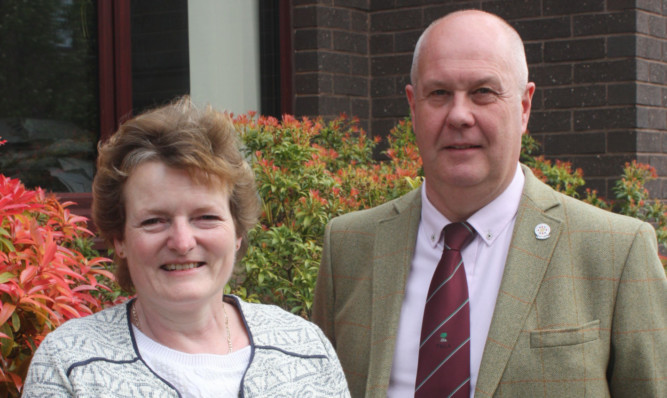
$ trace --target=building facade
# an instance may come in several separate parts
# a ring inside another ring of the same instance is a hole
[[[374,135],[385,135],[398,120],[410,114],[403,87],[408,83],[412,51],[421,32],[430,23],[444,14],[459,9],[474,8],[496,13],[510,22],[524,38],[531,79],[537,84],[529,131],[540,143],[547,158],[571,161],[574,167],[583,169],[587,184],[608,199],[625,162],[636,160],[655,167],[660,177],[649,184],[653,196],[667,198],[667,2],[660,0],[444,0],[292,0],[294,113],[298,115],[320,115],[332,117],[342,112],[358,116],[363,126]]]
[[[524,38],[531,80],[537,83],[529,129],[548,158],[565,160],[582,169],[588,185],[608,199],[626,161],[636,160],[653,166],[660,176],[649,184],[653,197],[667,197],[667,0],[165,0],[31,0],[5,0],[0,3],[0,86],[4,94],[0,100],[0,136],[9,141],[0,150],[0,171],[34,186],[41,186],[81,203],[85,211],[94,170],[95,146],[115,131],[119,122],[133,114],[187,93],[197,101],[239,113],[254,111],[275,116],[287,113],[302,116],[333,118],[342,113],[358,117],[362,127],[375,136],[385,136],[397,122],[410,114],[403,87],[407,84],[414,45],[424,28],[437,18],[457,9],[476,8],[493,12],[508,20]]]

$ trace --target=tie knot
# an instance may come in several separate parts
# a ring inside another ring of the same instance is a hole
[[[451,223],[444,228],[444,242],[446,250],[455,250],[459,251],[472,241],[475,235],[475,231],[473,227],[466,222],[460,222],[456,223]]]

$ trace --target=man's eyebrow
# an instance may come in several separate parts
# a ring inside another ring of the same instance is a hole
[[[485,85],[502,86],[502,81],[496,76],[492,75],[478,77],[464,80],[472,87],[477,87]],[[448,87],[456,84],[456,82],[449,81],[446,79],[433,78],[435,79],[422,80],[421,85],[424,86],[430,87],[434,86],[439,87]]]
[[[502,86],[501,80],[498,77],[494,76],[486,76],[473,80],[472,81],[472,85],[476,87],[485,85],[489,85]]]

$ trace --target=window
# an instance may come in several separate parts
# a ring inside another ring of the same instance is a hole
[[[131,39],[132,114],[137,114],[144,110],[167,103],[175,97],[190,93],[190,67],[188,37],[188,4],[187,0],[166,1],[162,0],[131,1],[130,13]]]
[[[0,85],[3,89],[0,98],[0,136],[8,142],[0,150],[0,171],[7,176],[18,178],[29,187],[40,186],[51,191],[70,192],[89,192],[94,172],[95,150],[98,139],[99,123],[97,37],[97,11],[95,2],[88,0],[3,0],[0,4]]]
[[[0,0],[0,137],[8,142],[0,148],[0,173],[19,179],[29,188],[40,187],[87,206],[94,172],[97,142],[109,137],[123,120],[146,109],[163,104],[179,95],[191,94],[195,101],[239,113],[252,110],[275,116],[291,111],[291,57],[279,54],[290,54],[289,2],[281,0],[140,0]]]

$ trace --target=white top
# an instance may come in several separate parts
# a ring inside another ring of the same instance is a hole
[[[139,352],[145,363],[156,373],[175,387],[183,397],[235,397],[239,395],[241,381],[245,371],[249,364],[251,349],[247,346],[239,350],[226,355],[206,354],[190,354],[171,349],[149,338],[133,325],[134,332]]]
[[[471,345],[471,397],[473,397],[479,369],[503,273],[525,179],[519,165],[512,181],[506,190],[493,201],[475,213],[467,220],[477,232],[477,236],[462,252],[468,286],[470,311]],[[426,196],[425,181],[421,191],[422,197],[422,209],[415,251],[407,281],[398,328],[390,383],[387,396],[391,398],[400,398],[414,395],[422,321],[426,298],[431,279],[442,254],[444,243],[441,230],[451,222],[431,204]]]
[[[23,397],[180,397],[176,390],[143,361],[137,347],[135,332],[130,323],[130,308],[134,300],[110,307],[91,315],[69,320],[47,335],[34,354],[23,389]],[[314,324],[277,306],[245,302],[232,295],[225,295],[225,301],[236,306],[242,316],[250,341],[250,361],[243,376],[240,395],[247,397],[314,397],[349,398],[350,394],[343,370],[333,347],[320,329]]]

